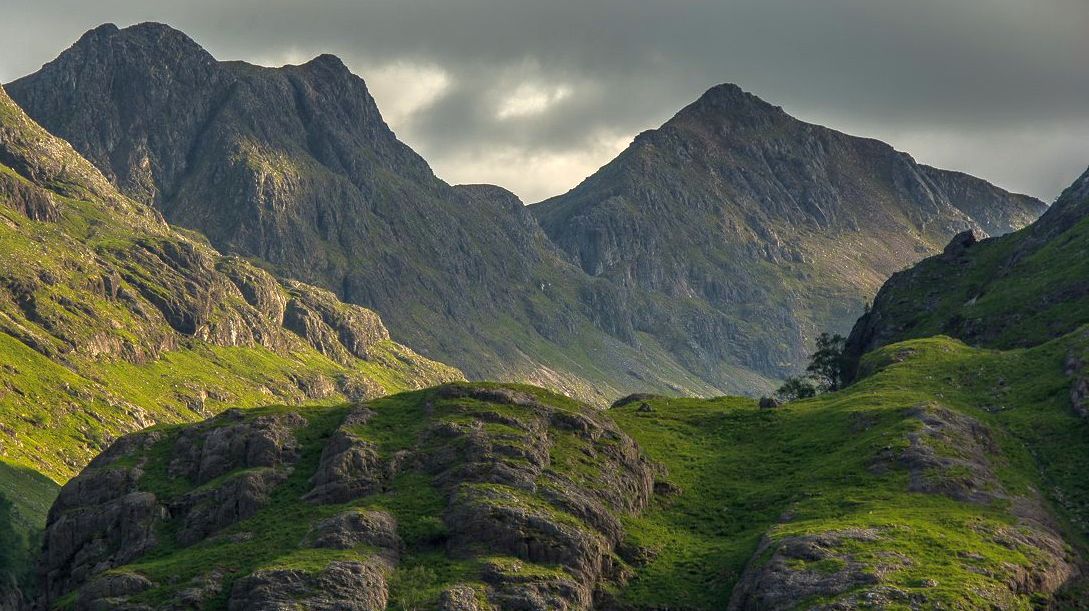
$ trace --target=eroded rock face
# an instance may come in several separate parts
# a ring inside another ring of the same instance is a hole
[[[504,608],[529,609],[578,609],[590,606],[597,583],[614,575],[612,552],[623,534],[614,514],[641,510],[653,492],[653,470],[631,440],[599,413],[558,410],[518,390],[450,386],[439,389],[443,397],[525,408],[520,410],[480,410],[470,425],[459,425],[448,422],[434,426],[425,435],[424,446],[436,449],[422,460],[451,497],[444,518],[451,535],[446,548],[453,556],[473,557],[485,550],[530,562],[564,567],[553,575],[525,575],[509,563],[491,564],[484,577],[490,586],[489,598]],[[564,474],[552,460],[562,455],[554,451],[561,430],[578,440],[575,460],[585,459],[601,469],[597,481],[578,481]]]
[[[113,573],[99,576],[80,589],[76,605],[78,611],[105,611],[110,609],[129,608],[135,608],[127,605],[126,597],[141,593],[153,587],[153,583],[141,575],[130,573]]]
[[[466,586],[455,586],[446,590],[440,595],[439,604],[439,611],[483,611],[483,605],[481,605],[477,592],[473,588]]]
[[[333,562],[316,575],[299,570],[283,569],[262,570],[237,581],[232,590],[228,606],[231,611],[294,611],[301,608],[319,611],[385,611],[387,604],[386,575],[390,568],[383,563]]]
[[[653,492],[654,470],[631,440],[600,412],[557,397],[518,388],[458,384],[416,393],[395,403],[345,408],[339,422],[326,412],[316,416],[327,428],[318,436],[305,412],[285,408],[252,414],[235,409],[206,422],[170,432],[131,436],[120,441],[63,490],[50,520],[42,575],[48,589],[45,606],[75,589],[81,609],[134,608],[143,593],[163,590],[170,609],[201,608],[225,595],[232,610],[298,609],[359,610],[384,609],[391,603],[388,582],[409,545],[481,568],[464,583],[449,584],[435,604],[450,611],[474,611],[493,608],[539,611],[591,608],[600,585],[622,578],[614,552],[625,536],[621,516],[642,510]],[[167,542],[180,549],[213,539],[216,545],[242,545],[250,555],[272,534],[247,526],[249,517],[269,515],[272,499],[299,521],[279,526],[296,534],[273,548],[277,555],[249,564],[244,571],[217,565],[204,566],[196,577],[158,576],[139,566],[124,568]],[[384,409],[417,410],[416,435],[394,449],[371,440],[390,425],[378,423]],[[438,504],[432,516],[421,516],[409,509],[411,541],[402,537],[396,514],[406,493]],[[150,459],[156,471],[190,486],[157,499],[142,476]],[[311,474],[297,472],[303,464],[313,465]],[[414,585],[400,581],[400,596]]]
[[[9,175],[0,173],[0,202],[11,207],[32,219],[38,221],[54,222],[59,219],[59,209],[52,195],[46,190],[27,182],[23,182]]]
[[[375,444],[361,438],[352,431],[365,424],[374,413],[365,407],[353,410],[324,446],[318,469],[311,478],[312,488],[305,498],[311,502],[327,504],[332,503],[343,503],[368,494],[380,491],[390,475],[389,463],[380,456]]]
[[[378,548],[395,562],[402,543],[397,533],[397,523],[388,512],[365,510],[349,510],[317,523],[313,528],[307,541],[310,546],[320,548],[343,549],[352,549],[362,544]]]
[[[158,542],[156,528],[166,516],[166,510],[154,494],[138,489],[143,464],[138,457],[159,439],[157,433],[139,433],[121,439],[96,459],[78,476],[63,487],[49,514],[45,535],[44,551],[39,562],[42,600],[48,605],[67,592],[79,588],[90,579],[108,569],[131,562],[155,547]],[[106,584],[95,585],[107,595],[116,596],[114,586],[122,582]]]
[[[735,588],[728,607],[735,610],[753,609],[780,610],[794,609],[798,603],[811,597],[831,598],[862,587],[874,587],[880,584],[882,575],[911,564],[905,556],[890,552],[885,559],[877,563],[862,562],[843,548],[845,543],[856,541],[873,542],[881,537],[875,529],[846,529],[807,536],[789,537],[773,542],[765,537],[753,557],[759,557],[771,553],[770,557],[759,571],[747,571]],[[882,599],[888,601],[889,593],[884,591],[879,595],[870,597],[875,603]],[[894,600],[906,602],[906,597]]]
[[[299,450],[295,434],[307,421],[297,413],[278,414],[248,418],[242,410],[229,410],[214,420],[188,428],[179,435],[175,443],[169,470],[171,476],[184,477],[199,485],[234,470],[260,467],[277,468],[288,466],[297,460]]]

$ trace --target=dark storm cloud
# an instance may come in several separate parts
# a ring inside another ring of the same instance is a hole
[[[6,81],[35,69],[92,26],[109,20],[124,25],[145,20],[165,21],[185,31],[221,59],[239,58],[269,64],[303,61],[325,50],[338,54],[368,81],[391,125],[450,181],[492,181],[512,188],[531,201],[565,190],[610,158],[639,130],[655,127],[714,83],[733,81],[802,118],[853,133],[885,139],[923,161],[972,172],[1007,187],[1051,198],[1089,164],[1089,4],[1083,0],[749,0],[720,1],[676,0],[391,0],[308,2],[269,1],[168,3],[109,0],[92,3],[28,2],[5,11],[10,18],[0,25],[0,80]]]

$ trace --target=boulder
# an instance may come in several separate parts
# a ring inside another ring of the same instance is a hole
[[[354,509],[336,515],[317,523],[312,529],[307,539],[307,545],[318,548],[351,549],[364,545],[380,548],[383,554],[395,562],[402,544],[397,532],[396,522],[391,515],[383,511],[358,510]]]
[[[384,611],[387,606],[388,595],[386,582],[387,566],[382,562],[357,562],[335,561],[319,572],[311,573],[296,569],[264,569],[235,581],[228,604],[229,611],[296,611],[301,608],[310,611]]]

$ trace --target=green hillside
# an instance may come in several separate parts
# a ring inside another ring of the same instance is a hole
[[[1036,587],[1056,588],[1071,569],[1061,558],[1084,555],[1089,516],[1089,423],[1071,407],[1066,355],[1089,352],[1089,337],[1082,331],[1030,350],[1000,351],[973,349],[943,336],[891,345],[865,358],[865,378],[844,391],[774,409],[760,409],[750,400],[651,400],[649,413],[632,404],[609,412],[652,458],[665,464],[679,495],[656,501],[644,515],[627,520],[630,544],[646,549],[647,562],[617,596],[637,608],[719,608],[746,576],[789,571],[837,576],[796,591],[800,608],[818,602],[876,600],[892,608],[1027,608],[1049,598]],[[791,555],[800,540],[824,539],[814,557]],[[767,567],[776,552],[786,556],[783,566]]]
[[[41,527],[57,483],[63,483],[120,435],[160,422],[183,422],[203,419],[227,406],[240,407],[272,403],[344,402],[461,378],[459,371],[422,357],[394,342],[374,312],[338,302],[330,292],[276,277],[240,259],[221,256],[198,237],[175,232],[151,209],[121,196],[87,161],[28,119],[0,89],[0,460],[4,461],[0,487],[19,538],[26,538],[25,526]],[[3,567],[32,568],[18,552],[0,559]]]
[[[879,346],[909,338],[943,334],[959,338],[970,344],[1001,348],[1035,345],[1067,333],[1089,321],[1089,207],[1089,172],[1085,173],[1036,223],[1011,234],[978,242],[963,235],[942,253],[892,277],[879,292],[869,313],[857,322],[849,340],[849,349],[855,357]]]
[[[124,600],[159,605],[210,582],[202,608],[235,608],[241,599],[270,601],[286,595],[284,582],[308,584],[292,591],[314,605],[347,596],[374,596],[389,608],[432,608],[465,591],[482,608],[582,608],[657,609],[790,608],[833,603],[854,607],[1029,609],[1049,601],[1073,606],[1084,592],[1077,579],[1089,526],[1089,423],[1071,407],[1067,355],[1089,356],[1089,335],[1083,330],[1030,350],[978,350],[941,336],[882,348],[864,360],[864,378],[844,391],[767,410],[742,398],[637,400],[601,413],[532,387],[455,386],[379,399],[353,409],[262,410],[202,424],[204,430],[263,417],[295,418],[298,456],[257,512],[199,539],[177,540],[192,517],[153,522],[158,543],[99,578],[140,583]],[[179,437],[205,435],[201,427],[157,428],[101,457],[81,478],[106,478],[106,472],[139,467],[143,473],[130,490],[149,491],[165,507],[191,506],[182,500],[270,466],[237,464],[208,482],[179,476],[174,464],[187,456]],[[346,493],[316,504],[312,493],[327,473],[340,430],[369,456],[367,474],[336,471]],[[369,514],[353,547],[309,545],[347,512]],[[326,590],[346,562],[377,567],[361,591]],[[60,606],[111,589],[92,581],[77,592],[72,581],[56,589]],[[511,585],[516,591],[553,606],[517,607]],[[77,488],[62,511],[88,509]],[[351,482],[362,477],[371,483],[353,489]],[[374,520],[388,525],[375,535]]]

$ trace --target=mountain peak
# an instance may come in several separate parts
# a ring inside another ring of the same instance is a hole
[[[1067,191],[1070,197],[1081,199],[1089,198],[1089,169],[1087,169],[1074,183]]]
[[[785,114],[781,108],[768,103],[757,96],[744,90],[740,86],[730,83],[724,83],[711,88],[693,103],[681,111],[680,115],[691,114],[738,115],[772,113],[777,114]]]
[[[119,53],[126,56],[158,56],[175,59],[183,58],[187,61],[198,58],[207,61],[212,59],[210,54],[185,33],[166,24],[155,22],[144,22],[121,28],[112,23],[103,24],[84,33],[72,47],[54,61],[73,55],[82,55],[88,49],[108,49],[111,54]]]
[[[324,66],[334,68],[347,70],[347,67],[339,57],[333,54],[327,53],[322,53],[303,65],[314,66]]]

